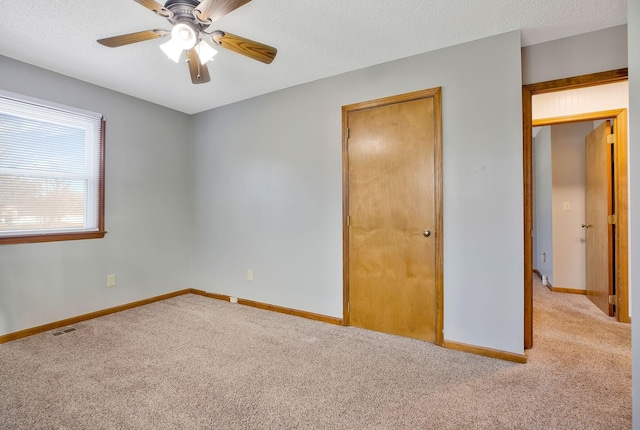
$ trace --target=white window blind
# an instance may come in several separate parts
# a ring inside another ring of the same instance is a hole
[[[100,115],[83,112],[64,107],[49,105],[29,100],[23,100],[0,93],[0,237],[98,231],[100,226],[100,188],[102,119]]]

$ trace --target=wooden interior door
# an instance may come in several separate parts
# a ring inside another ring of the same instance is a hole
[[[585,206],[586,268],[586,294],[591,301],[609,316],[613,316],[613,307],[609,302],[609,296],[613,294],[613,227],[609,222],[608,216],[613,214],[613,197],[612,146],[608,141],[608,137],[611,133],[611,121],[607,120],[585,137],[585,161],[586,173]]]
[[[436,342],[436,237],[435,151],[436,117],[433,96],[404,102],[392,102],[379,106],[348,112],[347,116],[348,132],[347,148],[348,154],[348,303],[350,324],[358,327],[432,342]]]

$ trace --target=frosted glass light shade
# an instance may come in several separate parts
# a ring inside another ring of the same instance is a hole
[[[166,43],[160,45],[160,47],[165,54],[172,60],[177,63],[179,62],[183,49],[179,46],[174,43],[173,39],[169,39]]]
[[[217,51],[204,41],[200,41],[195,48],[199,58],[202,65],[211,60],[217,53]]]

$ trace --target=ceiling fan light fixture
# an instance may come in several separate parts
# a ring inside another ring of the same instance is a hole
[[[195,48],[199,58],[201,65],[203,65],[207,62],[213,59],[213,58],[218,52],[202,39],[196,46]]]
[[[175,25],[171,32],[171,40],[179,47],[183,50],[187,50],[191,49],[196,45],[198,32],[193,26],[183,22]]]
[[[172,38],[165,43],[160,45],[160,47],[165,54],[173,61],[177,63],[179,62],[183,50],[180,46],[176,45]]]
[[[134,0],[139,4],[154,12],[167,20],[172,27],[171,31],[160,29],[153,29],[110,37],[97,40],[101,45],[112,48],[170,36],[167,41],[159,46],[166,56],[178,64],[184,50],[192,84],[203,84],[211,80],[207,64],[217,53],[218,46],[262,63],[269,64],[273,61],[277,53],[276,48],[220,30],[207,31],[212,23],[219,18],[251,1],[252,0],[166,0],[164,6],[154,0]],[[201,39],[206,37],[206,42]]]

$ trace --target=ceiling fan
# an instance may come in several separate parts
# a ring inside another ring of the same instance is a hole
[[[216,20],[242,6],[252,0],[167,0],[164,6],[153,0],[133,0],[166,19],[173,25],[172,30],[155,29],[100,39],[96,42],[108,47],[116,47],[163,37],[171,34],[170,40],[160,46],[164,53],[175,62],[179,62],[182,52],[186,50],[186,62],[188,63],[192,82],[196,84],[210,82],[210,76],[206,63],[212,59],[217,52],[205,39],[209,39],[213,45],[222,47],[261,62],[269,64],[273,61],[277,53],[277,49],[273,47],[219,30],[208,31],[211,24]]]

